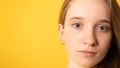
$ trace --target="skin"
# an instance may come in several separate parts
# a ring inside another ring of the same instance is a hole
[[[68,68],[96,68],[96,65],[103,60],[103,59],[106,55],[110,47],[110,45],[112,37],[112,30],[111,25],[109,12],[107,8],[108,8],[105,1],[103,0],[73,0],[67,12],[67,14],[65,20],[64,28],[63,29],[63,25],[59,24],[59,31],[61,39],[65,44],[67,52],[68,52],[69,58]]]

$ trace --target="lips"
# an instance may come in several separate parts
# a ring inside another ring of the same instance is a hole
[[[86,57],[92,57],[96,55],[97,53],[98,52],[89,51],[85,50],[83,51],[78,51],[79,53]]]

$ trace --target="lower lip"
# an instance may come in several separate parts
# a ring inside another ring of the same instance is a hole
[[[83,56],[88,57],[92,57],[96,55],[97,53],[84,51],[79,51]]]

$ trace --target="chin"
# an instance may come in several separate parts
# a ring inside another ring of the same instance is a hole
[[[98,65],[97,64],[90,62],[87,62],[83,63],[78,63],[81,65],[87,68],[94,68]]]
[[[94,60],[88,59],[81,59],[83,60],[78,59],[76,60],[79,65],[84,66],[87,68],[95,68],[99,62],[100,61],[96,61],[94,58]],[[78,60],[80,61],[77,61]]]

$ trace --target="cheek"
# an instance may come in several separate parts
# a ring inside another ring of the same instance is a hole
[[[100,49],[98,50],[102,52],[100,53],[104,53],[108,51],[108,50],[111,46],[112,34],[111,33],[109,34],[103,35],[99,35],[98,38],[99,44],[98,48]]]
[[[112,38],[112,34],[110,33],[105,35],[100,35],[98,36],[99,44],[99,45],[103,45],[103,47],[108,47],[110,45]]]
[[[66,34],[64,38],[65,39],[65,43],[66,47],[68,47],[74,49],[76,44],[76,41],[75,36],[74,36],[70,34]]]
[[[78,40],[79,40],[77,36],[77,35],[72,32],[68,32],[66,31],[64,35],[64,39],[66,48],[69,54],[70,53],[75,52],[77,50],[78,44]]]

